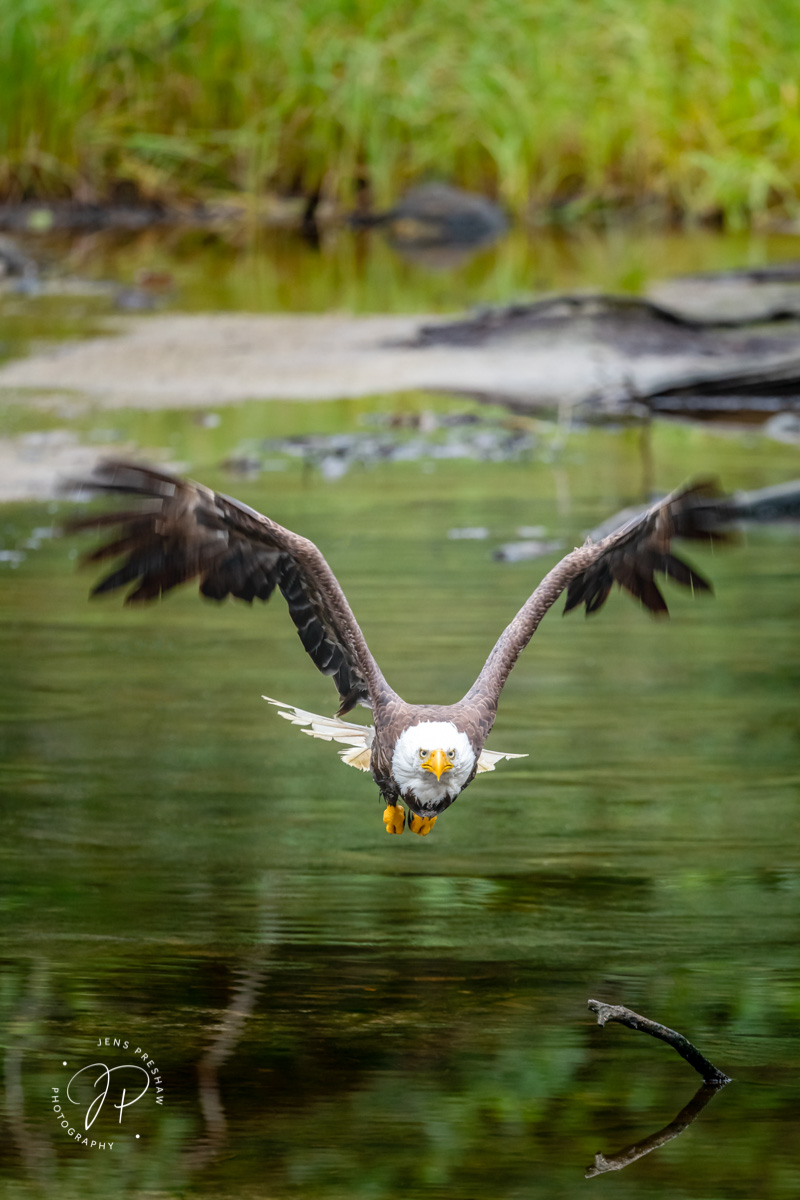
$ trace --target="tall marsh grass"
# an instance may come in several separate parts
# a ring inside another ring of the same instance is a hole
[[[741,226],[770,210],[794,211],[800,184],[800,6],[796,0],[473,0],[88,0],[4,0],[0,7],[0,196],[108,197],[115,180],[132,180],[144,195],[168,198],[207,196],[233,190],[252,193],[315,191],[349,206],[357,179],[369,179],[377,204],[386,203],[413,179],[436,176],[493,194],[514,212],[660,202],[678,212]]]

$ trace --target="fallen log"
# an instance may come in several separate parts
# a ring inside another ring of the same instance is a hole
[[[658,299],[596,294],[561,294],[528,303],[488,309],[461,318],[422,325],[403,345],[410,350],[454,350],[465,355],[505,353],[507,369],[490,392],[479,385],[471,393],[525,411],[538,410],[555,401],[590,420],[646,415],[648,411],[680,415],[764,420],[778,412],[800,410],[800,286],[789,272],[781,286],[783,299],[738,301],[724,290],[737,291],[737,279],[725,280],[716,293],[717,307],[692,307],[692,281],[686,281],[687,304],[680,303],[682,281],[672,281],[668,305]]]

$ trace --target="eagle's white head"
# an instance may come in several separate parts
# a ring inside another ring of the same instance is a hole
[[[422,816],[434,815],[443,810],[461,792],[475,765],[475,755],[467,736],[451,722],[422,722],[406,729],[398,739],[393,753],[392,774],[403,797],[412,809]]]

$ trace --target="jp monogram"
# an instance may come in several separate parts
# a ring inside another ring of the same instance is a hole
[[[149,1052],[128,1039],[107,1036],[93,1039],[95,1049],[103,1050],[102,1057],[81,1065],[62,1061],[62,1067],[76,1067],[65,1081],[51,1087],[51,1099],[53,1111],[66,1136],[87,1149],[110,1150],[123,1139],[131,1136],[138,1140],[141,1135],[136,1131],[135,1106],[140,1105],[139,1114],[151,1102],[159,1106],[163,1104],[165,1090],[160,1070]]]

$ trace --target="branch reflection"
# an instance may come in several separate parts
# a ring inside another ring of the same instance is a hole
[[[234,1052],[263,985],[267,969],[265,962],[257,960],[241,972],[239,980],[232,992],[230,1002],[222,1014],[215,1037],[197,1065],[199,1102],[205,1124],[205,1132],[187,1152],[186,1163],[192,1172],[204,1166],[217,1155],[227,1137],[227,1122],[219,1088],[219,1070]]]
[[[645,1155],[663,1146],[683,1132],[693,1123],[713,1097],[727,1085],[703,1083],[689,1102],[669,1124],[641,1141],[636,1142],[609,1156],[600,1153],[596,1153],[594,1164],[585,1171],[585,1178],[591,1178],[608,1172],[621,1170]]]

